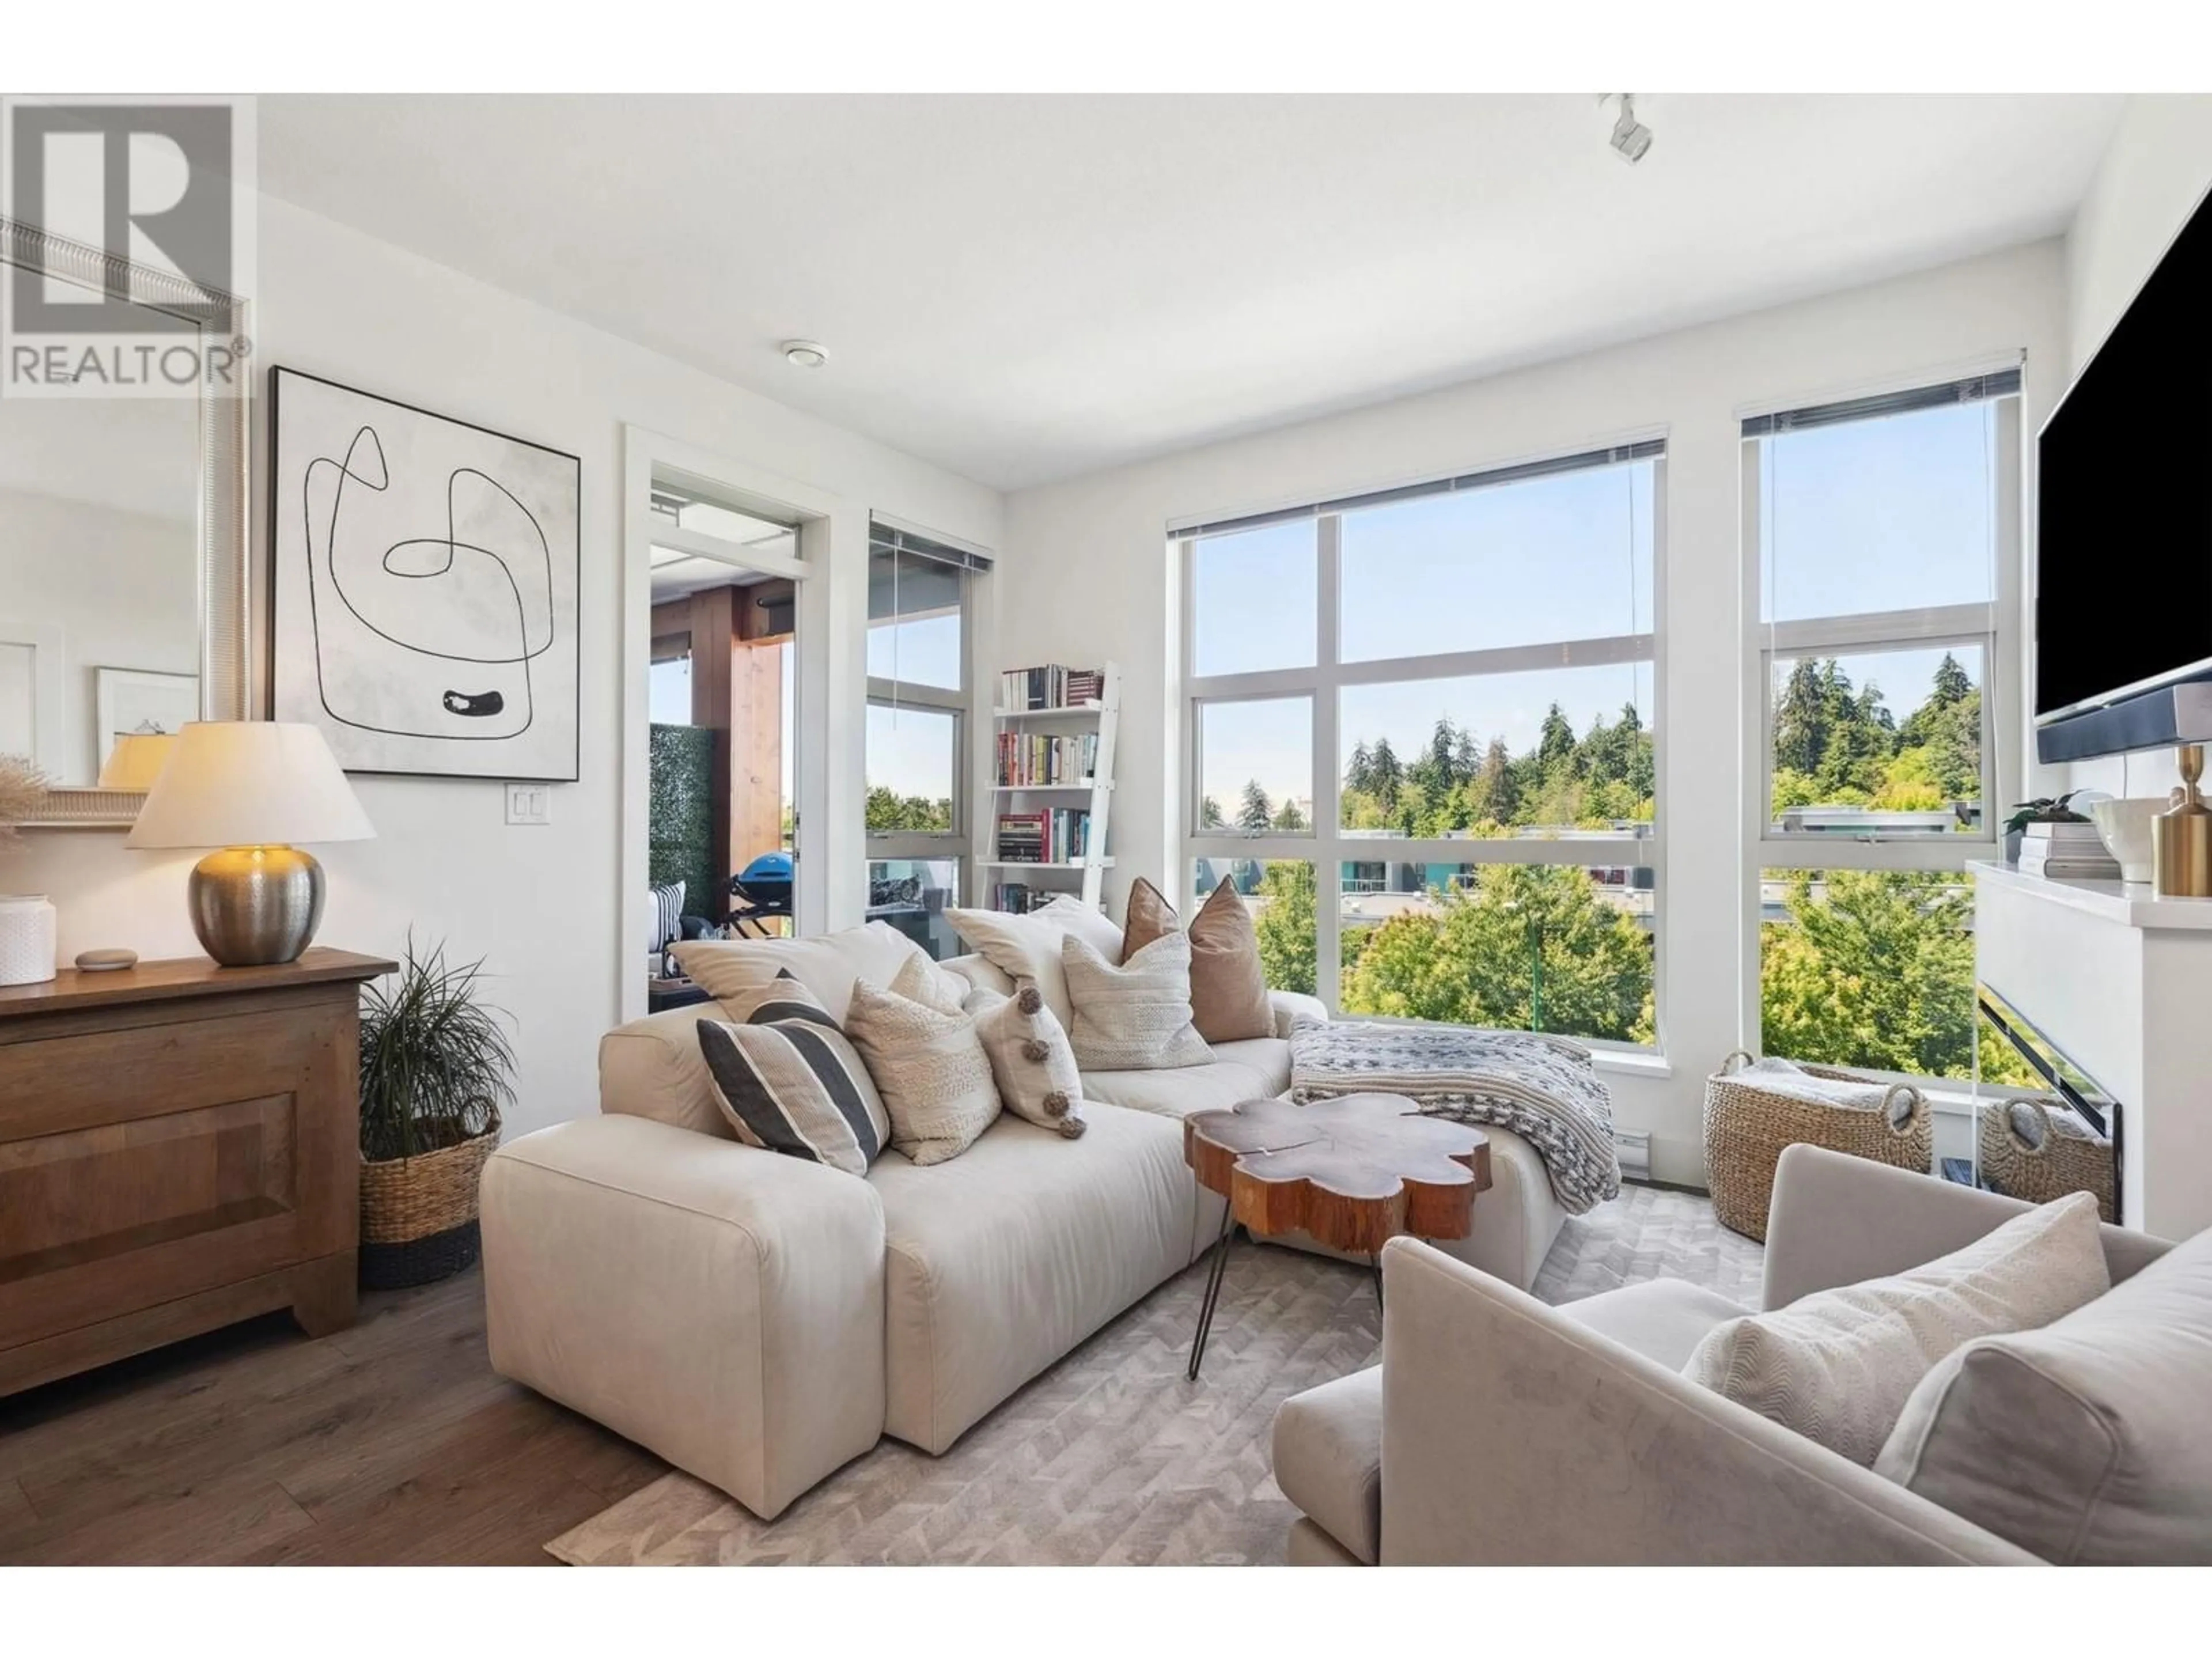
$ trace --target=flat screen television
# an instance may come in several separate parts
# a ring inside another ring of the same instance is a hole
[[[2043,428],[2039,437],[2034,711],[2039,726],[2179,681],[2212,678],[2212,197],[2201,203]],[[2110,736],[2097,746],[2106,751],[2133,745]]]

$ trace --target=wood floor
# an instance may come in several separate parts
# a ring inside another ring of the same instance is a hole
[[[367,1297],[352,1329],[310,1341],[284,1316],[271,1316],[0,1401],[0,1564],[552,1565],[544,1543],[666,1472],[661,1461],[586,1419],[491,1373],[486,1355],[481,1277],[474,1272],[430,1287]]]

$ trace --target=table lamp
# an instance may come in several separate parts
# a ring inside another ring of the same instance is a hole
[[[216,848],[194,866],[187,894],[193,928],[204,951],[222,966],[287,963],[297,958],[311,942],[322,915],[326,886],[320,864],[294,843],[371,839],[375,833],[319,729],[308,725],[262,721],[185,723],[125,845],[135,848]]]
[[[149,790],[165,764],[174,739],[173,734],[144,731],[118,734],[98,775],[97,788],[143,793]]]

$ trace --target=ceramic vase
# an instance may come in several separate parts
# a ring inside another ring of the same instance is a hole
[[[0,986],[33,984],[53,980],[57,970],[57,911],[44,895],[0,896]]]

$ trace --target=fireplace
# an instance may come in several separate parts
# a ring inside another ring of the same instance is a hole
[[[1944,1176],[2040,1203],[2075,1189],[2095,1192],[2107,1222],[2122,1222],[2122,1174],[2124,1146],[2123,1104],[2035,1024],[1985,982],[1977,987],[1978,1055],[1990,1052],[1992,1036],[2004,1074],[1978,1077],[1975,1157],[1940,1160]]]

